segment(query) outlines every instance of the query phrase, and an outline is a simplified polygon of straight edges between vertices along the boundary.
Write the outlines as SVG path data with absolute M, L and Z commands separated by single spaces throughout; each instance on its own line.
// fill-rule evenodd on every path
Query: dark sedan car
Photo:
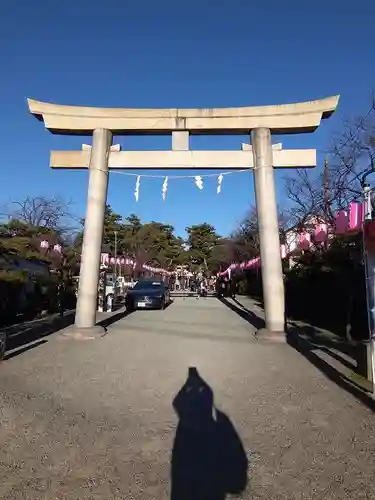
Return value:
M 133 311 L 137 309 L 164 309 L 166 305 L 170 302 L 170 294 L 168 286 L 162 281 L 154 280 L 140 280 L 135 284 L 133 288 L 128 290 L 125 301 L 125 304 L 128 311 Z

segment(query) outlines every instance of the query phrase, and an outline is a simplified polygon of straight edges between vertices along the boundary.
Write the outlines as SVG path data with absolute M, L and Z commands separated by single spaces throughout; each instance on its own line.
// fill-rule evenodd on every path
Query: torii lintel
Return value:
M 108 129 L 115 135 L 167 135 L 176 130 L 185 130 L 194 135 L 204 135 L 247 134 L 257 128 L 269 128 L 273 134 L 284 134 L 310 132 L 315 130 L 323 119 L 327 118 L 335 111 L 339 101 L 339 95 L 318 100 L 288 104 L 246 107 L 216 108 L 165 108 L 161 109 L 153 108 L 108 108 L 61 105 L 27 99 L 30 112 L 40 120 L 44 121 L 45 127 L 53 133 L 69 135 L 90 135 L 96 129 Z

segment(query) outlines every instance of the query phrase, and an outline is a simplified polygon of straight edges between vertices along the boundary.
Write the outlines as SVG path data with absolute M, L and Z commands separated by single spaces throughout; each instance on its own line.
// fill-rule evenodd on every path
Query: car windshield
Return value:
M 160 281 L 154 281 L 140 280 L 142 281 L 138 281 L 133 288 L 135 290 L 144 289 L 148 289 L 152 288 L 153 289 L 161 288 L 163 285 L 164 284 Z

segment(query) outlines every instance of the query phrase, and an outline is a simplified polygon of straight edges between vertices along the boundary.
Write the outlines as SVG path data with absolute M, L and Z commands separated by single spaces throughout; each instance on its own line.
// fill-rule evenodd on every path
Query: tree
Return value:
M 209 257 L 207 262 L 210 270 L 215 273 L 220 271 L 228 267 L 231 263 L 241 261 L 245 258 L 242 246 L 238 245 L 236 241 L 230 238 L 220 238 L 217 242 L 212 248 L 210 257 Z
M 260 240 L 258 226 L 258 219 L 256 206 L 252 206 L 247 214 L 234 232 L 231 237 L 232 245 L 232 252 L 234 255 L 234 260 L 238 261 L 255 257 L 260 256 Z M 290 223 L 290 219 L 286 211 L 278 208 L 278 217 L 280 241 L 283 242 L 285 236 L 285 232 Z
M 114 211 L 109 204 L 106 204 L 104 219 L 103 232 L 103 243 L 107 244 L 114 245 L 115 235 L 115 231 L 119 232 L 123 230 L 122 220 L 122 216 L 115 212 Z
M 188 236 L 187 240 L 188 252 L 188 262 L 197 268 L 200 268 L 207 272 L 209 269 L 209 262 L 213 254 L 213 249 L 219 242 L 220 238 L 213 226 L 207 223 L 189 226 L 186 230 Z
M 297 169 L 294 174 L 285 179 L 285 187 L 287 196 L 292 203 L 288 209 L 294 224 L 303 227 L 309 219 L 314 218 L 333 224 L 336 212 L 341 209 L 345 209 L 351 201 L 361 198 L 362 194 L 361 182 L 363 175 L 371 166 L 375 168 L 375 120 L 372 106 L 368 113 L 361 117 L 344 121 L 342 130 L 335 135 L 329 152 L 330 156 L 325 165 L 323 172 L 316 174 L 310 171 Z
M 110 205 L 106 204 L 104 217 L 103 230 L 103 244 L 109 244 L 112 248 L 114 245 L 115 236 L 114 235 L 115 231 L 119 232 L 123 229 L 122 220 L 122 216 L 114 212 Z M 78 232 L 73 240 L 73 244 L 77 249 L 81 248 L 83 241 L 83 232 L 85 221 L 84 219 L 81 219 L 82 230 Z
M 143 251 L 147 256 L 147 260 L 160 266 L 168 268 L 181 261 L 181 254 L 183 251 L 183 240 L 175 236 L 173 226 L 153 221 L 152 222 L 144 224 L 138 229 L 136 233 L 132 235 L 133 240 Z
M 127 230 L 130 231 L 132 235 L 134 235 L 141 229 L 142 225 L 141 219 L 135 214 L 130 214 L 129 216 L 125 217 L 125 223 L 124 227 L 126 231 Z
M 19 201 L 13 201 L 6 211 L 6 215 L 8 219 L 17 221 L 31 227 L 48 229 L 63 233 L 72 228 L 73 218 L 70 212 L 71 202 L 64 201 L 62 198 L 56 197 L 49 198 L 42 196 L 32 197 L 28 196 Z
M 74 219 L 69 210 L 70 202 L 66 202 L 58 197 L 47 198 L 42 196 L 36 197 L 28 197 L 12 203 L 16 208 L 7 211 L 8 222 L 1 225 L 1 247 L 6 251 L 27 259 L 39 259 L 45 261 L 49 261 L 53 268 L 61 267 L 62 259 L 62 255 L 49 251 L 53 246 L 58 244 L 68 248 L 67 242 Z M 41 244 L 42 241 L 47 241 L 49 246 L 49 250 L 42 249 Z
M 246 254 L 250 257 L 254 257 L 259 255 L 260 249 L 258 226 L 257 210 L 255 206 L 252 206 L 237 228 L 232 235 L 232 240 L 235 244 L 243 249 Z
M 182 238 L 171 235 L 164 241 L 163 247 L 160 250 L 156 259 L 156 260 L 160 266 L 167 269 L 172 268 L 177 265 L 182 265 L 186 263 L 187 254 L 184 248 L 184 241 Z
M 370 167 L 374 167 L 375 151 L 375 101 L 373 101 L 369 110 L 365 115 L 345 120 L 341 131 L 333 137 L 333 141 L 331 149 L 332 160 L 332 164 L 330 168 L 330 176 L 333 181 L 329 187 L 336 196 L 331 196 L 335 201 L 341 205 L 346 205 L 355 197 L 362 194 L 361 184 L 361 179 L 364 172 Z
M 43 240 L 48 241 L 49 245 L 61 244 L 61 238 L 60 234 L 52 229 L 30 225 L 21 221 L 13 219 L 9 223 L 1 225 L 1 236 L 0 236 L 2 247 L 7 251 L 18 255 L 24 258 L 40 258 L 45 260 L 45 252 L 43 252 L 40 245 Z
M 181 261 L 182 255 L 184 253 L 183 246 L 184 241 L 174 235 L 174 228 L 170 225 L 159 222 L 153 221 L 143 224 L 140 218 L 135 214 L 124 217 L 114 212 L 111 206 L 107 205 L 105 211 L 103 235 L 103 243 L 109 245 L 111 253 L 114 253 L 115 231 L 117 232 L 117 251 L 118 255 L 127 255 L 134 258 L 139 264 L 152 263 L 161 267 L 170 267 Z M 82 243 L 83 231 L 77 235 L 74 244 L 74 248 L 80 248 Z
M 291 218 L 292 226 L 298 226 L 304 228 L 310 219 L 314 219 L 327 221 L 328 220 L 333 222 L 335 216 L 333 210 L 332 203 L 325 200 L 330 196 L 327 190 L 329 186 L 324 184 L 324 174 L 319 174 L 314 176 L 306 170 L 298 169 L 293 177 L 289 177 L 285 179 L 285 190 L 288 198 L 292 203 L 288 210 Z
M 347 335 L 348 339 L 352 336 L 360 338 L 367 329 L 367 320 L 362 255 L 361 234 L 341 236 L 330 239 L 330 245 L 315 252 L 307 252 L 295 260 L 295 266 L 287 273 L 286 288 L 287 304 L 289 312 L 314 322 L 330 319 L 331 323 L 336 322 L 340 327 L 338 331 Z M 286 179 L 286 192 L 291 203 L 290 212 L 296 225 L 303 229 L 310 229 L 309 222 L 320 221 L 334 226 L 337 210 L 348 208 L 349 202 L 362 199 L 362 182 L 364 173 L 374 168 L 375 152 L 375 121 L 373 105 L 367 114 L 361 117 L 344 121 L 341 131 L 335 135 L 322 173 L 317 173 L 298 170 L 295 175 Z M 332 306 L 331 296 L 337 297 L 338 309 Z M 333 328 L 332 324 L 326 327 Z

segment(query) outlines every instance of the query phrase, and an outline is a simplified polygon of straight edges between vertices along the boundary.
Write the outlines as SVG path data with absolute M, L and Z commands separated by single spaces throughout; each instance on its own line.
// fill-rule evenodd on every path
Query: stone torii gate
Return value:
M 58 105 L 28 99 L 29 110 L 37 118 L 44 121 L 45 127 L 55 134 L 93 136 L 91 148 L 84 147 L 82 151 L 52 151 L 50 157 L 50 167 L 65 169 L 89 169 L 89 181 L 75 325 L 79 333 L 93 336 L 101 329 L 96 326 L 97 293 L 105 207 L 107 195 L 109 169 L 239 169 L 250 168 L 254 170 L 256 199 L 260 239 L 261 261 L 266 329 L 265 335 L 272 339 L 284 339 L 285 306 L 276 199 L 273 168 L 307 168 L 316 166 L 316 150 L 284 150 L 279 146 L 272 147 L 271 134 L 292 134 L 312 132 L 320 125 L 321 119 L 327 118 L 335 111 L 340 96 L 333 96 L 320 100 L 282 105 L 252 107 L 197 109 L 143 109 L 87 107 Z M 196 151 L 189 148 L 189 134 L 202 135 L 251 134 L 251 145 L 242 145 L 242 151 Z M 172 151 L 121 151 L 112 144 L 113 135 L 172 135 Z

